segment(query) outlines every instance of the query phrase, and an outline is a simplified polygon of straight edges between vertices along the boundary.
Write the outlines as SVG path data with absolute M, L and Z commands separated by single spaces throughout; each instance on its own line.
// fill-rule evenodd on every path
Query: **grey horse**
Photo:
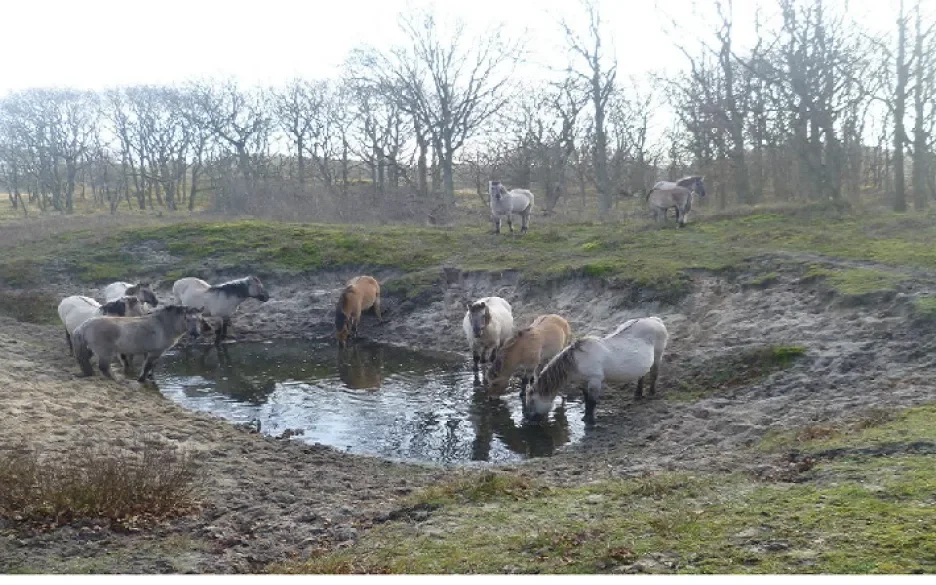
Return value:
M 663 181 L 657 182 L 649 192 L 646 197 L 647 202 L 653 214 L 655 220 L 659 220 L 662 211 L 662 218 L 665 222 L 668 209 L 676 208 L 676 217 L 679 227 L 684 227 L 692 205 L 692 194 L 695 193 L 704 198 L 706 194 L 702 176 L 689 176 L 675 182 Z

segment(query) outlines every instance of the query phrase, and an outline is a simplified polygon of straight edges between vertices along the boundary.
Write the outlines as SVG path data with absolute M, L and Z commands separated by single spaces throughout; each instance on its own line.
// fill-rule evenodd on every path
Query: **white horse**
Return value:
M 661 214 L 664 222 L 666 221 L 668 210 L 673 207 L 676 211 L 677 226 L 685 227 L 688 214 L 691 210 L 693 193 L 697 194 L 702 198 L 706 197 L 706 192 L 702 176 L 689 176 L 675 182 L 663 181 L 657 182 L 647 194 L 646 199 L 655 220 L 659 220 Z
M 636 398 L 642 398 L 644 376 L 650 375 L 650 394 L 654 394 L 660 363 L 668 341 L 668 333 L 662 320 L 655 316 L 628 320 L 610 334 L 602 338 L 591 336 L 583 337 L 567 347 L 547 363 L 535 380 L 532 392 L 528 392 L 524 404 L 524 413 L 530 420 L 541 420 L 550 410 L 557 392 L 568 382 L 583 380 L 587 381 L 587 389 L 583 390 L 586 408 L 585 419 L 587 423 L 594 423 L 594 411 L 605 380 L 616 383 L 628 383 L 637 380 Z
M 234 280 L 217 285 L 211 285 L 203 280 L 192 277 L 187 277 L 177 280 L 173 286 L 173 295 L 177 302 L 185 306 L 202 310 L 204 316 L 209 317 L 216 321 L 220 321 L 220 326 L 214 326 L 216 333 L 215 341 L 218 345 L 226 335 L 231 318 L 240 304 L 248 298 L 255 298 L 262 302 L 266 302 L 269 298 L 259 278 L 255 276 L 250 276 Z
M 104 292 L 105 302 L 109 302 L 114 301 L 126 296 L 135 297 L 143 303 L 147 303 L 154 308 L 158 305 L 158 300 L 152 290 L 149 283 L 142 282 L 136 284 L 132 284 L 125 282 L 114 282 L 105 287 Z
M 74 354 L 72 342 L 72 334 L 81 324 L 93 317 L 106 315 L 115 316 L 139 316 L 143 314 L 142 303 L 135 297 L 124 297 L 101 305 L 96 300 L 85 296 L 73 295 L 63 299 L 58 306 L 58 313 L 65 328 L 67 342 L 70 354 Z
M 534 203 L 534 195 L 527 189 L 513 189 L 509 191 L 498 181 L 489 182 L 490 205 L 496 234 L 500 233 L 501 218 L 506 215 L 509 228 L 513 233 L 512 214 L 519 214 L 522 219 L 521 234 L 528 231 L 529 219 Z
M 466 303 L 467 310 L 463 320 L 463 329 L 473 355 L 475 375 L 479 370 L 479 363 L 486 363 L 494 358 L 495 351 L 513 335 L 513 319 L 511 306 L 507 301 L 500 297 L 493 296 Z

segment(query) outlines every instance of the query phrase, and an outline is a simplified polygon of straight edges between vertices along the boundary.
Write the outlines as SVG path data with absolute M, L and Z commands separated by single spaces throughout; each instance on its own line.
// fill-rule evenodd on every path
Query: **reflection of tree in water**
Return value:
M 475 436 L 472 446 L 472 460 L 481 461 L 489 460 L 492 441 L 496 437 L 511 451 L 527 457 L 539 457 L 552 455 L 556 448 L 569 441 L 569 427 L 564 405 L 555 409 L 552 419 L 539 424 L 516 424 L 506 401 L 499 397 L 490 397 L 483 389 L 473 393 L 471 401 L 469 417 L 475 432 Z

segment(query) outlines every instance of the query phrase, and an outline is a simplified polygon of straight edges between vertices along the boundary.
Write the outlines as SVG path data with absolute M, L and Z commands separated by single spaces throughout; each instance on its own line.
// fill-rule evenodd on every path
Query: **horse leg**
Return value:
M 635 400 L 639 400 L 643 398 L 643 384 L 644 376 L 638 378 L 634 395 Z
M 226 317 L 222 319 L 221 334 L 222 339 L 227 338 L 228 329 L 231 323 L 230 317 Z
M 529 213 L 526 213 L 521 216 L 522 220 L 521 233 L 525 233 L 528 231 L 529 221 Z
M 376 297 L 374 302 L 373 307 L 374 312 L 378 320 L 381 324 L 383 321 L 381 313 L 380 304 L 380 297 Z
M 593 425 L 594 423 L 594 414 L 597 404 L 597 400 L 600 395 L 602 382 L 600 379 L 593 379 L 588 380 L 587 388 L 584 392 L 585 396 L 585 412 L 584 419 L 586 424 Z
M 113 380 L 114 380 L 110 367 L 110 356 L 106 357 L 99 357 L 98 361 L 98 365 L 100 370 L 104 376 Z
M 137 380 L 140 384 L 145 383 L 147 378 L 152 376 L 152 372 L 154 368 L 156 361 L 161 354 L 153 353 L 147 353 L 141 374 Z
M 656 395 L 655 389 L 658 376 L 659 372 L 659 359 L 656 359 L 651 369 L 649 374 L 650 378 L 650 382 L 649 395 Z
M 500 217 L 495 215 L 494 217 L 493 215 L 494 233 L 496 234 L 500 234 L 501 219 Z
M 507 216 L 507 222 L 511 233 L 513 233 L 512 216 L 513 215 L 509 214 Z
M 475 373 L 479 372 L 479 364 L 481 360 L 481 356 L 479 352 L 476 350 L 474 351 L 473 352 L 473 361 L 474 363 L 473 370 Z

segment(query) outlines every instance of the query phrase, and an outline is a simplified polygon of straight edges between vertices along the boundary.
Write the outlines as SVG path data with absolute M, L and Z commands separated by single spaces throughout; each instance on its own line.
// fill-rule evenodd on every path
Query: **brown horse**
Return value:
M 537 317 L 530 326 L 520 330 L 508 340 L 497 351 L 487 376 L 490 390 L 494 392 L 503 392 L 508 385 L 511 377 L 518 369 L 521 373 L 521 388 L 520 393 L 522 397 L 528 383 L 532 383 L 534 373 L 538 373 L 543 365 L 566 346 L 571 341 L 571 329 L 569 323 L 561 316 L 554 314 L 545 314 Z
M 377 280 L 370 276 L 358 276 L 348 282 L 337 303 L 335 317 L 335 335 L 340 347 L 345 347 L 350 338 L 356 336 L 361 314 L 371 308 L 381 323 L 382 321 L 380 310 L 380 286 Z

